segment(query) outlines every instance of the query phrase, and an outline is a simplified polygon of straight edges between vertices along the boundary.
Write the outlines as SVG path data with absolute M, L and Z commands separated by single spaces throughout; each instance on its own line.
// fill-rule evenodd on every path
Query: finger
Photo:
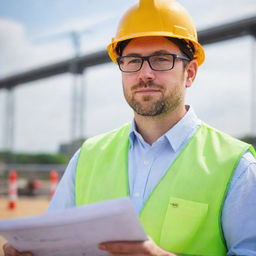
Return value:
M 115 256 L 139 256 L 142 254 L 138 255 L 140 254 L 132 254 L 132 255 L 129 253 L 121 253 L 115 254 L 117 253 L 112 253 L 108 255 Z
M 4 253 L 5 256 L 32 256 L 34 255 L 30 252 L 20 252 L 13 247 L 8 243 L 7 243 L 3 245 L 3 249 Z
M 30 252 L 24 252 L 20 253 L 20 256 L 32 256 L 34 255 Z
M 149 249 L 148 246 L 146 246 L 145 242 L 105 242 L 107 243 L 102 243 L 99 245 L 99 249 L 108 251 L 112 253 L 113 254 L 129 254 L 134 253 L 132 254 L 139 253 L 145 253 L 145 254 L 149 253 Z
M 141 256 L 142 254 L 141 253 L 139 254 L 135 253 L 137 254 L 131 253 L 133 254 L 129 253 L 117 253 L 119 254 L 114 253 L 110 253 L 110 254 L 107 255 L 110 256 Z
M 4 255 L 7 256 L 14 256 L 19 255 L 17 250 L 10 245 L 9 243 L 5 243 L 3 246 Z

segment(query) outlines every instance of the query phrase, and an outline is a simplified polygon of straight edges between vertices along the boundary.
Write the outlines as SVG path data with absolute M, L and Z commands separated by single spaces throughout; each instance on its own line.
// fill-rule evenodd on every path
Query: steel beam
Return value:
M 209 44 L 231 39 L 247 35 L 251 35 L 256 33 L 256 16 L 254 16 L 245 19 L 225 24 L 218 26 L 213 27 L 205 30 L 199 31 L 198 35 L 200 43 L 203 44 Z

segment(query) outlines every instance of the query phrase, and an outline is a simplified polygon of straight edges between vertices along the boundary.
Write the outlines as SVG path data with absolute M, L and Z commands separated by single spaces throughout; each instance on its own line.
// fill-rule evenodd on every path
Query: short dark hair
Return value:
M 170 37 L 166 37 L 168 40 L 172 42 L 179 47 L 180 51 L 187 57 L 191 60 L 195 59 L 194 58 L 195 49 L 193 44 L 189 41 L 187 41 L 183 39 L 176 38 Z M 124 49 L 132 39 L 127 39 L 129 40 L 125 40 L 118 43 L 115 50 L 118 55 L 118 56 L 122 56 L 123 51 Z
M 118 43 L 115 50 L 118 56 L 122 56 L 122 54 L 124 49 L 132 39 L 127 39 L 129 40 L 126 40 L 119 42 Z
M 193 46 L 192 42 L 182 39 L 170 37 L 166 37 L 167 39 L 176 45 L 177 45 L 180 50 L 184 55 L 190 59 L 190 61 L 194 59 L 194 55 L 195 51 L 194 44 Z

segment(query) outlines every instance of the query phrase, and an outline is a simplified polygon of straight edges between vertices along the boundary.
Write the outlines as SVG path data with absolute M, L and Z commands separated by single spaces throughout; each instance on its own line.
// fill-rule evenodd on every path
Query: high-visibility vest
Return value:
M 232 137 L 203 124 L 197 131 L 182 151 L 177 157 L 151 194 L 144 206 L 139 216 L 146 233 L 162 248 L 171 252 L 191 255 L 220 256 L 226 255 L 227 250 L 221 227 L 221 213 L 227 189 L 232 176 L 243 154 L 249 150 L 255 155 L 253 147 Z M 81 149 L 78 161 L 76 177 L 76 205 L 82 205 L 121 197 L 129 196 L 128 171 L 128 157 L 130 125 L 126 125 L 121 128 L 106 134 L 97 136 L 86 141 Z

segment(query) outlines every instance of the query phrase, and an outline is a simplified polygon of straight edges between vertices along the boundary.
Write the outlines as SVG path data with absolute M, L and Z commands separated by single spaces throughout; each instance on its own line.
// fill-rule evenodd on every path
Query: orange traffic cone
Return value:
M 10 170 L 9 175 L 9 185 L 8 189 L 9 201 L 8 207 L 10 210 L 14 210 L 16 208 L 17 196 L 17 172 L 14 170 Z
M 59 176 L 57 171 L 53 170 L 50 173 L 50 198 L 52 198 L 56 190 L 58 182 Z

